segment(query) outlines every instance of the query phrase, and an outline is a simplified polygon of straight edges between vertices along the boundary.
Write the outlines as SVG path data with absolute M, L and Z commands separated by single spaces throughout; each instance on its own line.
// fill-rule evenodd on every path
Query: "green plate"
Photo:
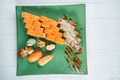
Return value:
M 49 52 L 45 54 L 53 54 L 54 56 L 54 57 L 49 63 L 44 66 L 43 67 L 39 66 L 37 62 L 31 63 L 28 62 L 27 57 L 27 55 L 25 58 L 21 58 L 17 56 L 17 74 L 18 76 L 23 75 L 30 75 L 47 74 L 87 74 L 87 67 L 86 50 L 86 27 L 85 8 L 85 4 L 77 4 L 75 5 L 68 5 L 46 6 L 16 6 L 16 10 L 17 26 L 17 51 L 18 51 L 24 47 L 25 47 L 26 41 L 27 41 L 29 37 L 26 33 L 25 25 L 23 21 L 22 15 L 21 15 L 23 11 L 26 12 L 30 13 L 34 15 L 40 16 L 43 15 L 55 20 L 60 17 L 61 18 L 63 18 L 63 14 L 64 14 L 70 17 L 76 22 L 78 23 L 76 30 L 80 31 L 81 39 L 82 53 L 79 55 L 78 56 L 79 58 L 82 62 L 80 70 L 80 72 L 76 73 L 77 72 L 73 71 L 68 67 L 69 65 L 66 60 L 65 58 L 66 54 L 64 52 L 66 45 L 64 45 L 56 44 L 56 46 L 55 50 L 50 53 Z

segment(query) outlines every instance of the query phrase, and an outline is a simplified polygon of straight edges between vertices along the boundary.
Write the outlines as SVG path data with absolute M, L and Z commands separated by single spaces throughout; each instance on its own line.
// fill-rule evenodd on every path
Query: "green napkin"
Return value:
M 55 50 L 50 53 L 46 53 L 46 54 L 50 54 L 54 55 L 54 58 L 47 64 L 43 66 L 39 66 L 37 61 L 33 63 L 29 63 L 28 59 L 27 61 L 28 56 L 27 56 L 23 58 L 18 57 L 18 54 L 17 57 L 17 76 L 24 75 L 30 75 L 47 74 L 87 74 L 87 67 L 86 50 L 86 22 L 85 4 L 77 4 L 75 5 L 63 5 L 45 6 L 16 6 L 16 14 L 17 22 L 17 51 L 18 51 L 24 47 L 25 47 L 26 42 L 29 37 L 26 33 L 25 23 L 23 22 L 22 13 L 23 12 L 27 12 L 37 16 L 39 16 L 43 15 L 48 17 L 54 20 L 57 20 L 59 18 L 63 18 L 65 14 L 66 15 L 74 20 L 78 24 L 76 28 L 76 30 L 80 31 L 81 38 L 82 40 L 81 44 L 82 48 L 82 53 L 79 55 L 78 56 L 82 63 L 80 68 L 80 72 L 76 73 L 78 72 L 72 71 L 69 67 L 69 65 L 65 58 L 66 54 L 64 52 L 66 45 L 64 45 L 56 44 L 56 46 Z M 44 50 L 43 53 L 45 53 Z

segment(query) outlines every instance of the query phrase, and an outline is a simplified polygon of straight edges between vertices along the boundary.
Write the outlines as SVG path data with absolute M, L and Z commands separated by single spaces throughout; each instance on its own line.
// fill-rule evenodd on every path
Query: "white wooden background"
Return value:
M 16 4 L 22 4 L 22 2 L 20 1 L 26 1 L 27 4 L 27 2 L 26 0 L 17 0 L 19 1 L 13 0 L 0 0 L 0 80 L 120 80 L 120 0 L 88 0 L 84 1 L 78 0 L 38 0 L 39 4 L 47 4 L 51 3 L 57 4 L 63 4 L 70 3 L 68 4 L 75 3 L 86 3 L 86 16 L 87 27 L 86 25 L 87 31 L 87 50 L 88 70 L 88 75 L 46 75 L 26 76 L 22 76 L 20 77 L 16 76 L 16 29 L 15 7 Z M 34 0 L 27 0 L 30 1 L 36 1 Z

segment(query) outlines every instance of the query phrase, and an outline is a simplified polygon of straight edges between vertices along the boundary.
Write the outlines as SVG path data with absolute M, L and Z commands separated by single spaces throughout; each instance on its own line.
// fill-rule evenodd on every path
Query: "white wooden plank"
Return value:
M 120 77 L 111 77 L 110 80 L 120 80 Z
M 1 43 L 0 50 L 2 51 L 6 50 L 13 51 L 17 50 L 16 37 L 16 35 L 0 35 L 0 45 Z
M 84 0 L 46 0 L 48 1 L 42 0 L 30 0 L 32 1 L 28 0 L 17 0 L 17 3 L 20 4 L 39 4 L 43 3 L 41 4 L 47 3 L 51 4 L 52 2 L 52 4 L 57 3 L 57 4 L 62 3 L 76 3 L 81 2 L 79 3 L 84 2 L 86 1 Z
M 120 77 L 111 77 L 110 80 L 120 80 Z
M 117 19 L 120 19 L 120 9 L 119 11 L 120 4 L 118 3 L 100 3 L 96 4 L 92 3 L 93 4 L 87 4 L 86 7 L 87 18 L 94 18 L 107 19 L 105 18 L 111 19 L 115 19 L 113 18 Z
M 18 1 L 16 0 L 1 0 L 0 3 L 1 4 L 14 4 Z
M 0 73 L 1 71 L 2 75 L 0 75 L 0 80 L 11 80 L 9 79 L 14 80 L 57 80 L 55 79 L 60 80 L 79 80 L 77 79 L 84 80 L 90 80 L 88 79 L 95 80 L 106 80 L 117 79 L 119 80 L 120 73 L 119 70 L 120 72 L 120 67 L 118 66 L 89 66 L 89 70 L 88 68 L 89 72 L 88 75 L 43 75 L 25 76 L 19 77 L 15 76 L 16 74 L 16 67 L 12 66 L 0 66 Z M 8 77 L 5 77 L 6 76 Z
M 120 50 L 118 51 L 111 51 L 107 50 L 107 51 L 102 50 L 100 51 L 101 50 L 97 51 L 89 51 L 88 49 L 87 56 L 87 61 L 90 66 L 120 66 L 120 61 L 119 63 L 120 59 L 119 57 L 120 55 Z
M 120 18 L 120 13 L 119 9 L 120 5 L 119 3 L 109 3 L 111 4 L 107 3 L 109 4 L 102 3 L 94 4 L 95 3 L 91 4 L 88 3 L 86 6 L 87 14 L 88 18 L 118 18 L 116 19 Z M 14 5 L 8 4 L 4 4 L 6 5 L 0 5 L 1 8 L 3 8 L 5 9 L 2 9 L 1 14 L 0 12 L 1 16 L 2 20 L 3 18 L 7 19 L 5 18 L 10 19 L 12 19 L 10 18 L 15 19 L 15 3 Z M 4 16 L 7 15 L 9 16 Z M 8 7 L 9 5 L 9 9 Z M 9 13 L 10 12 L 12 13 Z
M 113 79 L 114 80 L 114 79 L 118 79 L 119 80 L 120 79 L 120 72 L 119 72 L 120 71 L 120 67 L 119 66 L 89 66 L 89 68 L 88 68 L 88 75 L 87 75 L 87 79 L 86 80 L 92 79 L 91 80 L 110 80 Z M 115 78 L 113 79 L 113 78 Z
M 14 19 L 10 20 L 12 19 L 2 19 L 4 20 L 0 20 L 0 23 L 2 27 L 0 29 L 0 34 L 16 34 L 17 29 L 16 28 L 16 20 Z
M 0 76 L 0 80 L 21 80 L 21 77 L 17 77 L 16 74 L 16 67 L 10 66 L 0 66 L 0 70 L 1 74 Z
M 4 2 L 5 0 L 1 0 L 4 1 L 1 3 L 0 4 L 0 10 L 1 8 L 0 17 L 2 21 L 2 19 L 11 20 L 12 19 L 13 20 L 14 19 L 15 21 L 16 17 L 15 8 L 15 3 L 11 3 L 11 1 L 7 2 Z M 3 4 L 2 5 L 2 3 L 3 3 Z M 4 23 L 5 25 L 5 22 Z
M 0 10 L 1 8 L 0 16 L 1 20 L 0 21 L 0 26 L 1 26 L 0 30 L 0 34 L 15 34 L 16 32 L 16 17 L 15 8 L 16 0 L 1 0 L 0 3 Z
M 61 80 L 90 80 L 88 79 L 95 80 L 109 80 L 113 78 L 115 79 L 119 79 L 120 74 L 119 70 L 120 70 L 119 66 L 111 67 L 106 66 L 108 67 L 105 66 L 91 66 L 89 67 L 89 71 L 88 75 L 44 75 L 38 76 L 40 75 L 36 76 L 28 76 L 30 77 L 26 76 L 22 78 L 24 79 L 21 80 L 34 80 L 34 79 L 38 80 L 42 79 L 43 80 L 56 80 L 54 79 Z
M 46 80 L 79 80 L 77 79 L 82 80 L 86 80 L 86 78 L 82 75 L 65 75 L 67 74 L 63 75 L 59 74 L 61 75 L 42 75 L 38 76 L 40 75 L 36 76 L 31 76 L 27 77 L 29 76 L 23 77 L 23 79 L 21 80 L 35 80 L 33 79 L 37 80 L 41 80 L 39 79 Z
M 92 51 L 97 50 L 109 50 L 107 51 L 112 50 L 110 51 L 114 50 L 112 51 L 116 50 L 120 50 L 119 44 L 120 46 L 119 40 L 120 42 L 120 36 L 118 35 L 106 35 L 108 36 L 104 35 L 95 35 L 97 34 L 91 35 L 87 34 L 87 49 L 90 50 L 94 50 Z
M 120 20 L 116 19 L 87 19 L 86 24 L 87 34 L 94 34 L 98 35 L 96 34 L 101 35 L 102 34 L 103 35 L 107 35 L 105 36 L 110 35 L 120 35 Z
M 120 0 L 86 0 L 86 2 L 91 3 L 119 3 L 120 1 Z
M 115 1 L 111 0 L 46 0 L 48 1 L 42 0 L 33 0 L 35 1 L 31 0 L 32 1 L 26 0 L 17 0 L 17 3 L 21 4 L 30 3 L 30 4 L 33 3 L 31 4 L 44 3 L 66 3 L 64 2 L 71 3 L 75 3 L 73 2 L 78 3 L 78 2 L 81 3 L 102 3 L 100 2 L 105 3 L 112 3 L 110 2 L 115 3 L 120 2 L 119 0 L 113 0 Z
M 17 62 L 16 55 L 17 57 L 17 51 L 0 51 L 0 56 L 2 56 L 0 59 L 0 65 L 9 66 L 16 66 Z

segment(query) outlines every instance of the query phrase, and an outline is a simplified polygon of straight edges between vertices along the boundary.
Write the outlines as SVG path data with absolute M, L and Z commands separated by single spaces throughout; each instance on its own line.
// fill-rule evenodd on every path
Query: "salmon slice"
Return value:
M 39 20 L 43 22 L 44 21 L 46 22 L 50 19 L 44 16 L 40 16 Z
M 27 30 L 27 34 L 32 36 L 36 36 L 34 31 L 32 30 Z
M 58 24 L 59 23 L 51 19 L 49 19 L 48 22 L 49 24 L 50 22 L 51 26 L 57 27 Z
M 52 34 L 53 32 L 51 29 L 45 28 L 44 32 L 47 34 Z
M 30 28 L 33 26 L 29 24 L 25 24 L 25 28 L 29 29 Z
M 26 12 L 22 12 L 22 17 L 25 18 L 30 18 L 30 17 L 32 14 Z
M 25 28 L 30 30 L 34 30 L 35 27 L 34 26 L 29 24 L 25 24 Z
M 59 32 L 60 29 L 58 27 L 50 26 L 50 29 L 54 31 L 55 32 Z
M 56 21 L 51 19 L 44 16 L 42 16 L 40 17 L 40 21 L 42 21 L 43 25 L 43 27 L 49 27 L 51 25 L 55 27 L 58 25 L 58 21 L 57 23 Z
M 38 37 L 46 38 L 45 37 L 45 33 L 43 33 L 43 29 L 41 27 L 40 29 L 35 31 L 35 35 Z
M 43 21 L 41 25 L 42 27 L 46 28 L 50 28 L 50 24 L 47 22 Z
M 46 34 L 44 33 L 40 33 L 36 35 L 38 37 L 45 38 Z
M 38 28 L 39 27 L 40 29 L 41 23 L 42 22 L 37 21 L 33 21 L 32 25 Z
M 55 37 L 53 35 L 49 34 L 47 34 L 46 37 L 46 39 L 54 42 L 55 41 Z
M 52 32 L 55 34 L 51 34 L 57 38 L 62 38 L 63 34 L 58 32 Z
M 63 44 L 65 43 L 64 39 L 58 38 L 56 38 L 55 41 L 56 43 Z
M 38 50 L 34 52 L 28 56 L 28 60 L 31 64 L 32 63 L 38 60 L 42 57 L 43 54 L 41 50 Z
M 29 18 L 24 18 L 23 22 L 27 24 L 33 25 L 32 24 L 33 22 L 34 21 Z
M 42 28 L 34 28 L 35 33 L 37 31 L 38 31 L 42 32 L 42 34 L 44 29 Z
M 40 16 L 39 18 L 39 16 L 31 15 L 30 18 L 31 19 L 34 21 L 39 21 Z

